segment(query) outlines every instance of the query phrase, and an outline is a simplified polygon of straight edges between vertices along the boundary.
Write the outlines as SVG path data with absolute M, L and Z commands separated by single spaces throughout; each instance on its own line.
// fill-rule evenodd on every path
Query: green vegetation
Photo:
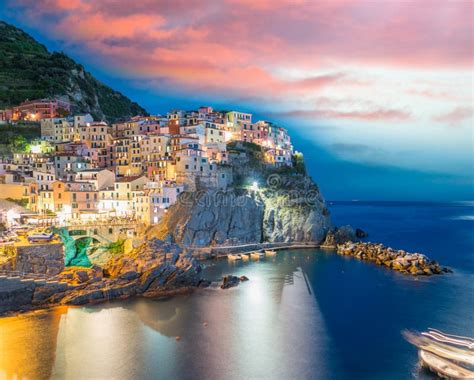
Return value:
M 120 239 L 115 242 L 113 242 L 105 246 L 104 249 L 108 251 L 112 254 L 116 255 L 117 254 L 122 254 L 124 253 L 124 249 L 125 239 Z
M 292 163 L 294 168 L 297 173 L 302 174 L 306 174 L 306 169 L 303 154 L 299 152 L 297 152 L 293 154 L 292 159 Z
M 6 198 L 6 200 L 14 203 L 22 207 L 27 207 L 28 205 L 28 200 L 26 199 L 20 199 Z
M 253 143 L 236 141 L 238 142 L 231 142 L 227 144 L 227 149 L 230 154 L 242 154 L 243 158 L 241 162 L 239 158 L 234 159 L 232 168 L 233 174 L 233 188 L 247 189 L 253 186 L 256 181 L 260 189 L 271 188 L 272 190 L 284 188 L 285 184 L 293 178 L 306 176 L 306 169 L 303 154 L 296 152 L 292 157 L 292 166 L 273 166 L 265 162 L 264 157 L 264 149 L 259 145 Z
M 239 141 L 232 141 L 227 144 L 227 150 L 241 151 L 250 152 L 248 151 L 255 152 L 261 152 L 263 148 L 259 145 L 251 142 Z
M 0 20 L 0 109 L 17 105 L 27 99 L 34 99 L 57 96 L 69 98 L 72 102 L 73 112 L 89 112 L 97 119 L 105 118 L 109 121 L 136 115 L 147 115 L 146 111 L 136 103 L 120 93 L 98 81 L 80 65 L 63 53 L 54 52 L 50 54 L 46 47 L 21 30 Z M 82 95 L 82 99 L 78 101 L 73 99 L 70 95 L 79 91 Z
M 24 126 L 18 125 L 13 126 L 11 125 L 0 125 L 0 156 L 7 156 L 13 153 L 24 153 L 29 152 L 30 146 L 30 142 L 35 139 L 40 138 L 41 133 L 39 124 L 35 123 L 35 124 L 30 123 Z

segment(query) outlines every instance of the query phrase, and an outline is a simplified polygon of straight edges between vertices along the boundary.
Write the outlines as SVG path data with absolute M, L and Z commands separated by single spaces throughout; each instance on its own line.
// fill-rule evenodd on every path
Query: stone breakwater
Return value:
M 420 253 L 409 253 L 403 250 L 395 250 L 380 244 L 361 242 L 347 242 L 342 244 L 337 244 L 337 253 L 343 255 L 352 256 L 363 260 L 372 262 L 403 273 L 417 276 L 420 275 L 429 275 L 453 272 L 448 268 L 440 266 L 436 261 L 432 260 Z
M 102 267 L 95 266 L 91 268 L 77 267 L 67 268 L 52 279 L 44 280 L 0 277 L 0 314 L 15 311 L 25 311 L 59 305 L 78 305 L 139 296 L 149 297 L 176 294 L 191 290 L 192 288 L 209 286 L 209 282 L 202 279 L 200 275 L 202 268 L 200 262 L 175 244 L 167 243 L 156 239 L 152 239 L 126 255 L 118 255 L 110 260 Z

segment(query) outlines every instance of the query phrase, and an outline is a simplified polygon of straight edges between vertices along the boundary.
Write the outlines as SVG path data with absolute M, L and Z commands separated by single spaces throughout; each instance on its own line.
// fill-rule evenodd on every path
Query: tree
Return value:
M 295 167 L 296 172 L 302 174 L 306 174 L 306 168 L 305 166 L 303 154 L 299 152 L 295 152 L 292 157 L 292 162 L 294 169 Z
M 69 111 L 66 110 L 66 109 L 59 107 L 58 107 L 56 111 L 58 116 L 58 117 L 63 118 L 69 116 Z
M 24 153 L 28 151 L 29 145 L 25 137 L 21 135 L 16 135 L 11 138 L 10 143 L 10 148 L 12 152 L 20 153 Z

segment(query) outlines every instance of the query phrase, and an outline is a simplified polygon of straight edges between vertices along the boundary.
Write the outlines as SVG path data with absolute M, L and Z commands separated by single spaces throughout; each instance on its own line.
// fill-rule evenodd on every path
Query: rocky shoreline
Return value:
M 153 238 L 127 254 L 120 254 L 112 258 L 102 267 L 95 265 L 90 268 L 80 267 L 69 267 L 50 280 L 12 279 L 10 281 L 0 278 L 0 315 L 29 311 L 63 305 L 77 305 L 90 304 L 119 299 L 125 299 L 136 296 L 157 297 L 188 293 L 198 288 L 208 287 L 212 284 L 201 277 L 202 261 L 193 256 L 194 250 L 184 250 L 180 245 Z M 405 274 L 417 276 L 425 276 L 453 272 L 448 268 L 444 267 L 420 253 L 411 253 L 401 250 L 395 250 L 380 244 L 365 242 L 338 242 L 347 236 L 348 228 L 329 234 L 322 248 L 335 249 L 338 254 L 355 257 L 361 260 L 368 261 Z M 230 275 L 223 277 L 220 287 L 225 290 L 249 279 L 244 276 L 238 277 Z
M 341 255 L 351 256 L 361 260 L 373 262 L 378 265 L 384 266 L 388 268 L 402 273 L 416 276 L 423 275 L 427 276 L 436 274 L 449 273 L 453 271 L 449 268 L 440 266 L 436 261 L 432 260 L 420 253 L 409 253 L 403 250 L 395 250 L 390 247 L 386 247 L 382 244 L 366 242 L 346 242 L 342 244 L 337 244 L 336 249 L 337 253 Z
M 202 268 L 201 263 L 190 254 L 182 250 L 178 245 L 164 242 L 157 239 L 152 239 L 130 253 L 126 255 L 119 255 L 113 258 L 102 267 L 94 266 L 90 268 L 78 267 L 69 267 L 50 280 L 39 280 L 16 278 L 2 278 L 0 285 L 0 315 L 15 312 L 21 312 L 63 305 L 79 305 L 140 296 L 150 297 L 165 296 L 189 291 L 194 288 L 207 287 L 210 283 L 202 279 L 200 275 Z

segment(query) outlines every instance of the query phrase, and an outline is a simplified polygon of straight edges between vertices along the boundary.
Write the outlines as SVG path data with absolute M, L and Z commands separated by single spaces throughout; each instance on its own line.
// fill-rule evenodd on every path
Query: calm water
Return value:
M 231 290 L 206 289 L 193 295 L 163 300 L 137 300 L 80 308 L 65 308 L 34 315 L 0 319 L 0 377 L 53 378 L 87 379 L 93 378 L 140 379 L 391 379 L 430 378 L 429 374 L 418 370 L 416 351 L 401 338 L 400 331 L 405 328 L 422 329 L 434 327 L 458 334 L 474 336 L 474 204 L 464 203 L 435 204 L 409 203 L 357 203 L 331 203 L 334 222 L 340 225 L 350 223 L 371 233 L 370 239 L 408 250 L 423 252 L 455 270 L 455 274 L 428 278 L 410 278 L 374 265 L 317 250 L 295 250 L 279 253 L 275 259 L 261 262 L 230 264 L 224 261 L 205 269 L 209 278 L 218 279 L 224 274 L 246 274 L 251 280 Z

